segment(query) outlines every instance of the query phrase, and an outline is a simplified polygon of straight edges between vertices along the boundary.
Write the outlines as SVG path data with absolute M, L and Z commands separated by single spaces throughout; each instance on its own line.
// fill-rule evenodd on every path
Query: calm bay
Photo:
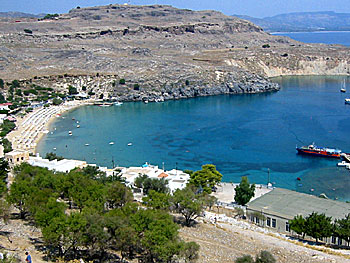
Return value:
M 215 164 L 226 182 L 239 182 L 241 176 L 246 175 L 254 183 L 267 183 L 269 169 L 271 182 L 276 186 L 318 195 L 324 193 L 331 198 L 350 201 L 350 172 L 344 168 L 335 167 L 338 160 L 296 155 L 295 147 L 315 142 L 318 146 L 336 147 L 350 153 L 350 106 L 343 103 L 348 94 L 340 93 L 341 82 L 350 80 L 346 77 L 286 77 L 273 79 L 282 86 L 279 92 L 259 94 L 227 95 L 197 98 L 159 103 L 125 103 L 121 106 L 104 107 L 92 106 L 85 106 L 64 114 L 51 125 L 49 134 L 40 141 L 38 149 L 42 156 L 56 148 L 56 153 L 67 158 L 86 160 L 87 162 L 110 167 L 114 164 L 124 166 L 141 166 L 145 161 L 162 167 L 163 163 L 166 169 L 174 168 L 198 170 L 204 164 L 210 163 Z M 78 120 L 81 128 L 76 128 Z M 69 136 L 68 131 L 72 131 L 73 135 Z

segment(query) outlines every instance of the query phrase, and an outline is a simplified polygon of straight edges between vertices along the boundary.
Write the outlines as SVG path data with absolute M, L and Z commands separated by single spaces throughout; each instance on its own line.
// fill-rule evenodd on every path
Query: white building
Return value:
M 190 178 L 190 176 L 182 171 L 174 169 L 169 171 L 165 171 L 157 166 L 151 165 L 147 163 L 140 167 L 136 167 L 122 168 L 120 173 L 122 177 L 126 179 L 126 184 L 132 186 L 136 178 L 143 175 L 147 175 L 150 178 L 155 178 L 159 179 L 163 178 L 168 181 L 168 186 L 171 192 L 173 192 L 177 189 L 181 189 L 185 188 Z
M 38 155 L 38 156 L 34 157 L 30 156 L 28 161 L 27 161 L 30 165 L 35 166 L 46 168 L 49 170 L 51 170 L 59 172 L 68 172 L 76 168 L 83 168 L 87 166 L 87 164 L 85 161 L 64 159 L 59 161 L 55 160 L 49 161 L 48 159 L 44 159 Z

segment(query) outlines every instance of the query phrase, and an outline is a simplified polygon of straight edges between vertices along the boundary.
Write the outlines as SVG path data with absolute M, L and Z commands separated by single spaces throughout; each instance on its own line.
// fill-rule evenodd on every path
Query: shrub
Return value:
M 119 84 L 124 85 L 126 83 L 125 79 L 120 79 L 119 82 Z
M 52 104 L 55 105 L 60 105 L 63 101 L 61 99 L 55 98 L 54 97 Z
M 24 32 L 28 34 L 32 34 L 32 30 L 28 29 L 24 29 Z
M 270 48 L 270 45 L 269 44 L 265 44 L 261 47 L 264 48 Z
M 185 83 L 186 87 L 187 86 L 190 84 L 189 80 L 186 80 Z
M 134 84 L 134 90 L 139 90 L 140 86 L 139 84 Z

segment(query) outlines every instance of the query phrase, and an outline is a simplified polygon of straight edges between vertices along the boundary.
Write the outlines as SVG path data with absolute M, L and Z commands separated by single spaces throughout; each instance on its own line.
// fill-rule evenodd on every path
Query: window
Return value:
M 290 232 L 290 229 L 289 222 L 286 222 L 286 224 L 285 228 L 286 232 Z
M 24 159 L 24 157 L 21 157 L 22 162 Z
M 331 241 L 331 243 L 335 244 L 336 242 L 336 237 L 332 236 Z
M 270 227 L 271 225 L 271 218 L 269 217 L 267 217 L 267 220 L 266 225 Z
M 340 238 L 338 238 L 338 245 L 341 246 L 342 244 L 342 239 Z
M 257 225 L 258 223 L 259 225 L 259 221 L 260 221 L 258 217 L 254 218 L 257 220 L 255 221 Z
M 276 228 L 276 219 L 272 219 L 272 227 L 275 228 Z
M 17 158 L 17 162 L 21 159 Z

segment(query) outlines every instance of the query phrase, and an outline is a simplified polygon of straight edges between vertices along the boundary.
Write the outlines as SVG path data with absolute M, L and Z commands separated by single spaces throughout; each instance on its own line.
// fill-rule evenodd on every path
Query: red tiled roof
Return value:
M 164 178 L 169 176 L 169 175 L 163 172 L 159 175 L 157 176 L 160 178 Z

